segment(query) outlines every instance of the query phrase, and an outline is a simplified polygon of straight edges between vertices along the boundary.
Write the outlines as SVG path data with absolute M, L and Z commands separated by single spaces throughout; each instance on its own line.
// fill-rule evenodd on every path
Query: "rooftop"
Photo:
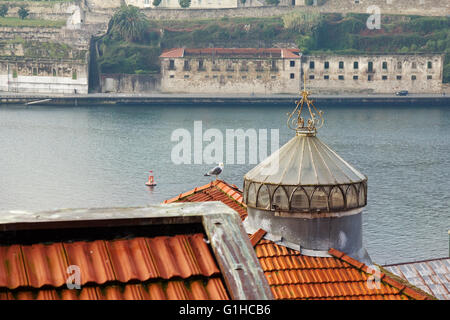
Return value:
M 417 287 L 441 300 L 450 300 L 450 257 L 442 258 L 394 264 L 384 266 L 385 269 L 402 278 Z
M 300 251 L 287 248 L 276 241 L 264 239 L 266 232 L 261 229 L 249 236 L 257 257 L 269 284 L 273 295 L 277 299 L 333 299 L 348 299 L 352 300 L 361 299 L 390 300 L 433 299 L 433 297 L 396 277 L 388 274 L 382 268 L 379 273 L 380 283 L 379 288 L 369 289 L 367 283 L 368 277 L 373 277 L 374 271 L 365 264 L 350 257 L 344 253 L 332 248 L 328 251 L 328 257 L 314 257 L 303 255 Z M 213 188 L 221 190 L 222 193 L 227 194 L 223 188 L 230 185 L 220 180 L 216 180 L 213 184 L 194 189 L 167 201 L 183 201 L 194 195 L 203 194 L 203 191 Z M 233 192 L 239 192 L 241 197 L 237 196 L 232 197 L 233 201 L 243 209 L 242 196 L 242 191 L 236 188 Z M 240 213 L 241 218 L 245 221 L 246 215 Z M 192 197 L 190 201 L 196 201 Z M 225 204 L 230 205 L 228 200 Z
M 201 300 L 214 299 L 271 299 L 272 295 L 248 238 L 243 230 L 237 213 L 218 201 L 205 203 L 182 203 L 135 208 L 72 209 L 35 213 L 29 212 L 5 212 L 0 217 L 0 299 L 154 299 Z M 69 289 L 66 284 L 70 276 L 78 267 L 81 290 Z M 229 261 L 228 256 L 238 257 L 236 261 Z M 226 246 L 234 242 L 236 246 Z
M 190 56 L 206 56 L 242 58 L 284 58 L 289 59 L 300 58 L 300 49 L 282 48 L 203 48 L 199 49 L 189 48 L 174 48 L 165 51 L 159 56 L 162 58 L 180 58 Z

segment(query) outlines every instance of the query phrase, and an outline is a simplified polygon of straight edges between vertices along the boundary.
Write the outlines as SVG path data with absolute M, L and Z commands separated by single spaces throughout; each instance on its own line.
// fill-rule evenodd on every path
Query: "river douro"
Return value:
M 270 137 L 271 129 L 278 129 L 279 145 L 283 145 L 295 133 L 286 127 L 287 114 L 295 105 L 278 106 L 204 106 L 198 107 L 178 105 L 174 106 L 93 106 L 89 107 L 1 106 L 0 111 L 0 210 L 42 210 L 60 208 L 130 206 L 141 206 L 152 203 L 158 203 L 198 186 L 202 186 L 213 179 L 202 175 L 214 165 L 207 163 L 195 164 L 194 155 L 190 164 L 175 164 L 172 152 L 177 143 L 172 136 L 176 129 L 183 129 L 192 134 L 192 149 L 194 153 L 194 139 L 201 139 L 205 131 L 226 135 L 226 129 L 251 129 Z M 379 264 L 400 262 L 447 256 L 449 243 L 447 231 L 450 227 L 450 106 L 434 107 L 421 106 L 397 107 L 387 105 L 350 107 L 319 105 L 324 112 L 325 124 L 317 133 L 321 140 L 368 177 L 368 204 L 364 213 L 364 243 L 374 261 Z M 219 178 L 242 187 L 243 175 L 253 167 L 247 153 L 245 163 L 227 162 Z M 157 186 L 151 189 L 145 186 L 149 170 L 154 170 Z M 200 136 L 195 136 L 194 121 L 201 126 Z M 228 141 L 223 139 L 224 160 Z M 268 154 L 272 152 L 268 143 Z

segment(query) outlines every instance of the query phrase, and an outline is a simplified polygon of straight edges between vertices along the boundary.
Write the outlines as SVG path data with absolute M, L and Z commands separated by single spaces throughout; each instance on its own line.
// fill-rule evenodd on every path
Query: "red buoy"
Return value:
M 145 184 L 148 186 L 156 186 L 156 184 L 154 178 L 153 171 L 149 171 L 150 173 L 149 178 L 148 176 L 148 180 Z

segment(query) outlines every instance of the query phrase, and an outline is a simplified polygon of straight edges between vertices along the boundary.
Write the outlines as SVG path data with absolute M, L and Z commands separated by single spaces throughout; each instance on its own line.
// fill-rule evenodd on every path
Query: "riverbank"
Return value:
M 73 106 L 110 105 L 137 105 L 141 104 L 150 105 L 175 105 L 179 104 L 188 105 L 205 105 L 209 104 L 232 105 L 250 105 L 265 104 L 284 105 L 295 102 L 300 97 L 296 95 L 236 95 L 232 96 L 226 95 L 194 94 L 110 94 L 62 95 L 41 95 L 35 94 L 31 95 L 13 94 L 8 93 L 6 94 L 0 94 L 0 105 L 36 105 Z M 310 95 L 319 105 L 323 104 L 342 105 L 356 105 L 360 104 L 369 105 L 381 105 L 387 103 L 394 105 L 409 105 L 413 104 L 428 105 L 450 105 L 450 96 L 427 94 L 411 94 L 407 96 L 383 95 Z

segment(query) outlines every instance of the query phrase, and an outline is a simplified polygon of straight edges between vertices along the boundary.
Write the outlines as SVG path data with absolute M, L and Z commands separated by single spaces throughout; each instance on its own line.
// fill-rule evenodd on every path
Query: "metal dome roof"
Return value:
M 365 176 L 345 161 L 330 148 L 314 135 L 304 134 L 299 134 L 294 137 L 277 151 L 247 173 L 244 177 L 245 180 L 264 184 L 292 186 L 309 186 L 353 184 L 367 180 Z
M 312 101 L 308 99 L 309 93 L 305 87 L 302 94 L 302 99 L 296 102 L 296 108 L 291 112 L 287 121 L 288 127 L 296 131 L 296 136 L 250 171 L 244 177 L 244 200 L 249 208 L 292 213 L 313 213 L 346 211 L 365 206 L 367 202 L 367 177 L 355 169 L 315 136 L 318 128 L 323 125 L 323 112 L 317 110 Z M 309 110 L 310 119 L 305 119 L 302 115 L 302 110 Z

